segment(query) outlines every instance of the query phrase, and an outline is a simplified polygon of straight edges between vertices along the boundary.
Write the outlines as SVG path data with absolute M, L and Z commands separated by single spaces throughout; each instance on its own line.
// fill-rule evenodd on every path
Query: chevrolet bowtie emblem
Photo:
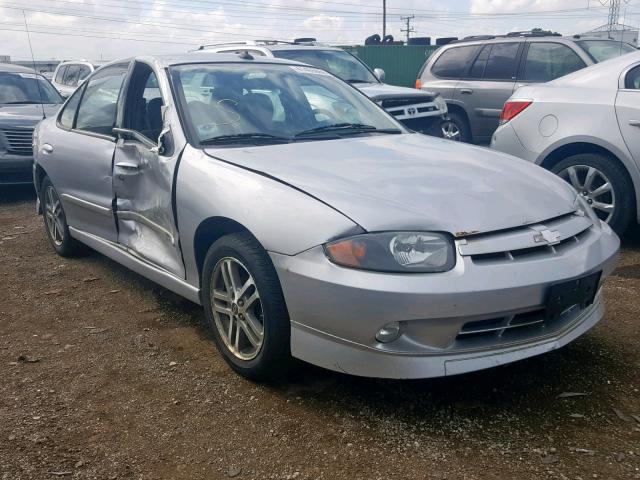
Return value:
M 545 243 L 549 245 L 552 245 L 560 243 L 561 234 L 558 231 L 547 229 L 536 232 L 538 233 L 534 234 L 534 242 L 539 243 Z

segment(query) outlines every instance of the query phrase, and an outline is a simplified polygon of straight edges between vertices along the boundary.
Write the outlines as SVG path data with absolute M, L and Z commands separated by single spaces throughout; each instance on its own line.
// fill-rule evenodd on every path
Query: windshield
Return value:
M 200 145 L 220 143 L 257 143 L 262 142 L 334 139 L 349 135 L 362 135 L 405 132 L 401 126 L 380 108 L 355 89 L 345 84 L 323 70 L 306 66 L 245 63 L 241 64 L 210 64 L 184 65 L 171 68 L 173 84 L 181 104 L 191 136 Z
M 309 64 L 326 70 L 342 79 L 351 83 L 380 83 L 373 73 L 356 58 L 344 51 L 340 50 L 314 50 L 298 49 L 296 50 L 275 50 L 272 52 L 275 57 L 287 59 Z
M 18 73 L 0 72 L 0 104 L 28 104 L 35 103 L 56 104 L 62 103 L 62 98 L 54 87 L 43 76 L 30 73 Z
M 632 52 L 637 51 L 633 46 L 627 43 L 610 40 L 583 40 L 576 43 L 587 52 L 590 57 L 597 63 Z

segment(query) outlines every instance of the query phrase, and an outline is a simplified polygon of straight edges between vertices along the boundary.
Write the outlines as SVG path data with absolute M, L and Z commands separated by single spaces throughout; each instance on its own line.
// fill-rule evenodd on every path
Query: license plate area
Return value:
M 546 302 L 546 311 L 547 317 L 553 318 L 559 316 L 567 310 L 575 305 L 580 305 L 580 308 L 584 308 L 593 303 L 597 292 L 602 272 L 597 272 L 590 275 L 555 284 L 548 288 Z

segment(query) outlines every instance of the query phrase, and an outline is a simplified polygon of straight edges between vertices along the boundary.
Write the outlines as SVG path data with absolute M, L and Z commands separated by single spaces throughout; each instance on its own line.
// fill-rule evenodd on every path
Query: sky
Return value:
M 361 44 L 368 35 L 382 32 L 382 0 L 57 0 L 0 0 L 0 55 L 10 55 L 12 60 L 30 60 L 27 26 L 36 60 L 85 58 L 91 60 L 108 60 L 140 54 L 181 52 L 196 48 L 201 44 L 248 39 L 273 39 L 290 40 L 297 37 L 314 37 L 329 44 Z M 387 31 L 397 39 L 404 39 L 402 16 L 413 15 L 414 36 L 443 37 L 503 33 L 541 27 L 569 35 L 584 32 L 607 23 L 607 0 L 387 0 Z M 620 20 L 636 29 L 640 23 L 640 0 L 622 0 Z

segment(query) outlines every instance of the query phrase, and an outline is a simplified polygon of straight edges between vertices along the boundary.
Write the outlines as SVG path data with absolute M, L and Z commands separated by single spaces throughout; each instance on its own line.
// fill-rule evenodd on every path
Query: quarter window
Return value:
M 112 136 L 112 130 L 115 125 L 118 100 L 123 82 L 128 70 L 128 64 L 118 64 L 103 69 L 90 79 L 84 92 L 78 111 L 75 128 L 87 131 Z
M 438 77 L 453 78 L 461 78 L 466 74 L 473 55 L 477 52 L 478 46 L 462 46 L 460 47 L 454 47 L 447 50 L 442 53 L 431 68 L 432 73 Z
M 491 45 L 485 45 L 482 50 L 474 62 L 469 73 L 469 78 L 479 79 L 483 78 L 488 57 L 491 50 Z
M 529 46 L 524 67 L 522 80 L 533 82 L 547 82 L 568 74 L 587 66 L 576 52 L 569 47 L 560 43 L 542 42 L 529 43 Z
M 65 65 L 59 68 L 56 74 L 55 78 L 55 82 L 59 84 L 63 84 L 63 80 L 65 75 L 65 73 L 68 67 L 69 66 Z
M 628 72 L 625 78 L 625 88 L 628 89 L 640 90 L 640 66 L 637 66 Z
M 517 61 L 518 53 L 520 42 L 513 42 L 511 43 L 497 43 L 492 45 L 491 51 L 487 60 L 483 78 L 490 80 L 510 80 L 515 78 L 515 72 Z

